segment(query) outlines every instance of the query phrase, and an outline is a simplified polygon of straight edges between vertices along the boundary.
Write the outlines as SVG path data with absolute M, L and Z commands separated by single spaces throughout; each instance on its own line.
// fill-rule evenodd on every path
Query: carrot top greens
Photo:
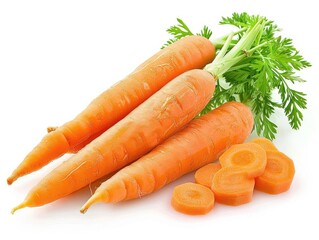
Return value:
M 277 34 L 280 30 L 274 22 L 258 15 L 250 15 L 246 13 L 233 13 L 232 17 L 223 17 L 219 24 L 226 25 L 232 25 L 238 29 L 229 35 L 216 39 L 211 39 L 219 53 L 213 63 L 206 66 L 206 69 L 218 79 L 214 95 L 201 114 L 204 114 L 226 102 L 231 101 L 239 101 L 244 103 L 250 107 L 254 113 L 255 127 L 257 134 L 273 140 L 277 132 L 277 125 L 270 119 L 276 108 L 283 108 L 290 125 L 293 129 L 299 129 L 303 118 L 302 110 L 307 108 L 306 94 L 291 88 L 291 84 L 298 82 L 306 82 L 295 73 L 295 72 L 312 65 L 304 59 L 293 45 L 291 39 L 283 37 Z M 174 37 L 164 43 L 164 47 L 186 36 L 195 35 L 181 19 L 177 19 L 178 24 L 171 27 L 166 31 Z M 248 45 L 241 44 L 243 38 L 247 38 L 247 34 L 258 22 L 262 27 L 261 31 L 256 35 L 251 34 L 246 41 L 250 41 Z M 210 39 L 212 35 L 212 31 L 205 25 L 200 32 L 196 34 Z M 279 94 L 279 100 L 275 100 L 273 94 Z M 236 49 L 240 44 L 242 48 Z M 236 54 L 231 54 L 231 52 L 236 52 Z M 230 64 L 229 65 L 229 61 L 234 61 Z

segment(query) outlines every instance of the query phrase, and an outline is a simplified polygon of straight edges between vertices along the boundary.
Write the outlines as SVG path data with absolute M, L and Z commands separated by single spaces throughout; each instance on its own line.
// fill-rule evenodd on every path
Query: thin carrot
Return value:
M 14 209 L 13 212 L 18 209 L 26 206 L 31 207 L 43 205 L 63 197 L 85 186 L 99 178 L 119 169 L 141 157 L 151 150 L 156 146 L 185 126 L 189 122 L 201 111 L 208 102 L 212 95 L 215 88 L 215 82 L 212 75 L 203 70 L 191 70 L 182 74 L 166 85 L 123 119 L 68 160 L 63 163 L 46 176 L 41 182 L 30 191 L 24 202 Z
M 71 121 L 66 123 L 62 126 L 46 135 L 41 141 L 26 157 L 7 180 L 8 184 L 12 184 L 16 179 L 39 169 L 46 165 L 51 161 L 59 157 L 89 139 L 93 136 L 98 133 L 104 132 L 120 120 L 170 81 L 182 73 L 190 69 L 201 68 L 212 61 L 215 55 L 215 50 L 213 45 L 208 39 L 198 36 L 189 36 L 180 40 L 160 51 L 137 68 L 124 79 L 101 94 L 94 100 L 90 104 L 87 108 Z
M 247 173 L 240 167 L 222 167 L 214 176 L 211 188 L 214 193 L 216 202 L 222 203 L 223 204 L 235 206 L 244 204 L 250 202 L 252 199 L 255 181 L 254 179 L 248 177 Z
M 253 125 L 253 117 L 250 109 L 241 103 L 235 102 L 228 102 L 208 113 L 194 120 L 182 130 L 171 137 L 135 162 L 117 172 L 114 176 L 102 184 L 81 209 L 83 213 L 93 204 L 97 202 L 103 202 L 108 203 L 121 201 L 138 198 L 160 189 L 169 183 L 189 172 L 193 171 L 209 163 L 214 161 L 228 148 L 233 144 L 244 142 L 251 132 Z
M 258 137 L 259 138 L 255 138 L 250 142 L 255 143 L 259 145 L 266 151 L 278 151 L 277 147 L 274 145 L 272 141 L 266 138 Z
M 217 163 L 211 163 L 202 167 L 195 172 L 195 182 L 204 186 L 211 188 L 213 178 L 216 172 L 220 170 L 221 168 L 221 164 Z
M 292 160 L 287 156 L 281 152 L 277 151 L 267 151 L 267 163 L 266 168 L 263 174 L 255 179 L 256 183 L 255 188 L 258 190 L 271 194 L 278 194 L 287 191 L 290 187 L 294 177 L 295 171 L 294 164 Z
M 199 184 L 193 183 L 187 183 L 176 186 L 174 189 L 172 196 L 171 203 L 174 209 L 179 212 L 190 215 L 201 215 L 206 214 L 212 210 L 214 206 L 214 196 L 213 192 L 209 189 Z
M 219 159 L 220 163 L 223 167 L 240 167 L 247 173 L 249 178 L 254 178 L 261 175 L 264 171 L 267 163 L 267 159 L 265 150 L 257 144 L 249 142 L 249 143 L 238 144 L 231 146 L 228 150 L 223 153 Z

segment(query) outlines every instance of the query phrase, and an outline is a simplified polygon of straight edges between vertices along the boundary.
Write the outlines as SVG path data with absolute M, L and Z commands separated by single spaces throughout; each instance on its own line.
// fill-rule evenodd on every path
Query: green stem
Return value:
M 264 19 L 260 19 L 258 22 L 245 32 L 241 39 L 238 42 L 238 43 L 227 52 L 234 34 L 234 33 L 230 34 L 225 42 L 224 46 L 222 48 L 216 58 L 212 63 L 206 65 L 205 70 L 212 74 L 217 81 L 226 72 L 232 67 L 255 50 L 260 47 L 259 45 L 253 48 L 251 48 L 253 44 L 257 41 L 259 41 L 259 37 L 262 33 L 264 25 Z
M 229 35 L 228 33 L 227 35 L 225 35 L 219 38 L 212 39 L 211 41 L 215 47 L 216 50 L 219 50 L 224 46 L 227 39 Z M 233 31 L 234 36 L 244 32 L 248 29 L 246 28 L 242 28 L 238 30 L 234 32 Z M 231 42 L 230 47 L 233 47 L 234 46 L 236 41 L 235 40 Z

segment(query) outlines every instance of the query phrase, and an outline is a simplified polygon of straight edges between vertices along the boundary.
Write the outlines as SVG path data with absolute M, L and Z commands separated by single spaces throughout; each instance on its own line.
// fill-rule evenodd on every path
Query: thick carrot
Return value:
M 259 145 L 266 151 L 278 151 L 278 150 L 271 140 L 267 139 L 268 138 L 257 137 L 259 138 L 255 138 L 250 142 L 255 143 Z
M 201 185 L 211 188 L 213 178 L 216 172 L 220 170 L 221 168 L 221 164 L 217 163 L 211 163 L 202 167 L 195 172 L 195 182 Z
M 254 178 L 263 174 L 267 163 L 266 151 L 260 146 L 258 144 L 249 142 L 249 143 L 238 144 L 231 146 L 228 150 L 223 153 L 219 159 L 220 163 L 223 167 L 239 167 L 243 169 L 247 173 L 249 178 Z
M 199 184 L 193 183 L 187 183 L 176 186 L 174 189 L 172 196 L 171 203 L 174 209 L 179 212 L 190 215 L 201 215 L 206 214 L 212 210 L 214 206 L 214 196 L 213 192 L 209 189 Z
M 215 82 L 212 75 L 203 70 L 191 70 L 182 74 L 166 85 L 123 119 L 68 160 L 63 163 L 46 176 L 40 183 L 31 190 L 23 203 L 13 210 L 28 206 L 31 207 L 43 205 L 63 197 L 85 186 L 99 178 L 119 169 L 141 157 L 151 150 L 156 146 L 185 126 L 189 122 L 204 108 L 212 96 L 215 86 Z
M 253 117 L 250 109 L 241 103 L 235 102 L 229 102 L 215 109 L 207 114 L 195 119 L 182 130 L 151 151 L 135 162 L 119 171 L 111 178 L 102 184 L 82 208 L 80 212 L 85 212 L 91 205 L 97 202 L 104 202 L 109 203 L 138 198 L 151 193 L 189 172 L 193 171 L 215 160 L 228 148 L 233 144 L 244 142 L 251 132 L 253 125 Z
M 39 169 L 46 165 L 51 161 L 59 157 L 69 151 L 73 148 L 86 141 L 96 134 L 103 132 L 108 129 L 124 117 L 139 105 L 170 81 L 182 73 L 190 69 L 201 68 L 212 61 L 215 55 L 215 50 L 213 45 L 208 39 L 198 36 L 190 36 L 182 39 L 160 51 L 137 68 L 124 79 L 104 92 L 91 102 L 91 104 L 74 119 L 46 135 L 36 147 L 30 152 L 19 166 L 14 170 L 12 174 L 7 180 L 8 184 L 12 184 L 16 179 Z
M 278 194 L 287 191 L 290 187 L 294 176 L 295 170 L 293 161 L 286 155 L 278 151 L 267 151 L 267 163 L 266 168 L 263 174 L 255 179 L 256 182 L 255 187 L 258 190 L 271 194 Z
M 222 203 L 223 204 L 235 206 L 247 203 L 251 201 L 253 193 L 255 181 L 254 179 L 248 177 L 247 173 L 240 167 L 222 167 L 214 176 L 211 188 L 214 193 L 216 202 Z

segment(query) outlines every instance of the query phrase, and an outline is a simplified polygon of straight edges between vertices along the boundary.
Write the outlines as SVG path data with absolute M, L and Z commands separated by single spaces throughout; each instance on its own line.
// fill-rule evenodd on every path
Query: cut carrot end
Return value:
M 27 203 L 25 201 L 23 202 L 17 206 L 15 207 L 11 210 L 11 214 L 14 214 L 17 210 L 27 207 Z

